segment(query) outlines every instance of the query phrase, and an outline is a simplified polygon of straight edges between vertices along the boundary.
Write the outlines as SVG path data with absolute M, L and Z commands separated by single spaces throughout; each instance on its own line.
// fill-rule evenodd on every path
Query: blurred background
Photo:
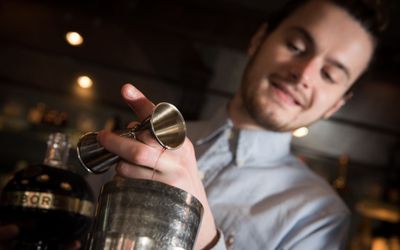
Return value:
M 282 5 L 285 1 L 237 0 L 177 0 L 161 1 L 128 0 L 110 1 L 96 0 L 44 1 L 1 0 L 0 5 L 0 189 L 15 171 L 33 163 L 41 162 L 46 148 L 45 143 L 49 132 L 62 131 L 71 136 L 73 149 L 81 134 L 88 131 L 123 128 L 135 117 L 120 97 L 120 87 L 127 82 L 133 83 L 155 102 L 166 101 L 175 104 L 182 112 L 187 120 L 208 118 L 232 96 L 239 84 L 246 58 L 245 53 L 249 39 L 266 17 Z M 400 201 L 399 188 L 400 156 L 400 84 L 398 74 L 400 67 L 400 1 L 393 1 L 390 5 L 391 21 L 371 70 L 355 88 L 355 95 L 347 105 L 330 119 L 321 121 L 305 129 L 309 134 L 294 138 L 292 144 L 294 152 L 314 170 L 332 184 L 353 212 L 353 222 L 348 249 L 400 249 L 399 239 Z M 83 174 L 72 149 L 70 164 L 78 172 Z

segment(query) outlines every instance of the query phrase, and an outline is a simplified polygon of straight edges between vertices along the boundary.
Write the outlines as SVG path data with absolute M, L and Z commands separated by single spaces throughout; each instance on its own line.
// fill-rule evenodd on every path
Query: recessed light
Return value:
M 67 32 L 65 37 L 68 43 L 73 46 L 78 46 L 82 44 L 84 40 L 82 36 L 77 32 Z
M 295 130 L 294 130 L 292 134 L 296 137 L 303 137 L 307 135 L 309 131 L 310 130 L 306 127 L 301 127 L 299 128 Z
M 80 76 L 77 78 L 77 82 L 80 87 L 86 89 L 91 88 L 93 84 L 93 82 L 91 78 L 87 76 Z

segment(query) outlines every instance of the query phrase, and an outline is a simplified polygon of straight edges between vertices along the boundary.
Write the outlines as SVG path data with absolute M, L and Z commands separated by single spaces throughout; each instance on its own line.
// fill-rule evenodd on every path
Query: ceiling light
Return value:
M 294 130 L 292 134 L 296 137 L 303 137 L 307 135 L 309 131 L 307 127 L 301 127 L 299 128 L 295 130 Z
M 82 44 L 83 42 L 83 37 L 77 32 L 67 32 L 66 36 L 65 37 L 68 43 L 73 46 L 78 46 Z
M 77 78 L 77 82 L 80 87 L 86 89 L 91 88 L 93 84 L 93 82 L 91 78 L 87 76 L 80 76 Z

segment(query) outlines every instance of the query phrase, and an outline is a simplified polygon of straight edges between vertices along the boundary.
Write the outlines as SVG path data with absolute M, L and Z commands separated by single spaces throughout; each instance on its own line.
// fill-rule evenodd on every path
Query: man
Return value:
M 249 59 L 240 88 L 225 110 L 211 121 L 195 123 L 188 129 L 192 142 L 187 139 L 179 149 L 162 152 L 161 146 L 145 134 L 135 140 L 119 137 L 107 131 L 99 133 L 98 139 L 103 146 L 123 159 L 116 168 L 117 174 L 124 177 L 149 179 L 153 177 L 152 168 L 156 169 L 154 179 L 183 189 L 197 197 L 204 205 L 204 214 L 195 249 L 322 249 L 338 249 L 344 247 L 349 221 L 349 214 L 347 209 L 328 184 L 315 175 L 289 153 L 290 131 L 323 118 L 328 118 L 345 103 L 348 90 L 369 65 L 376 43 L 374 26 L 359 19 L 359 13 L 353 15 L 353 10 L 359 10 L 362 6 L 347 6 L 348 1 L 308 0 L 295 5 L 280 20 L 262 26 L 252 39 L 248 51 Z M 154 105 L 139 90 L 128 84 L 122 87 L 122 94 L 127 103 L 142 120 L 149 115 Z M 195 151 L 198 158 L 196 162 Z
M 344 247 L 349 223 L 349 211 L 329 186 L 289 153 L 290 131 L 330 116 L 344 104 L 349 90 L 356 80 L 367 68 L 376 45 L 375 28 L 359 18 L 359 13 L 352 13 L 363 8 L 360 0 L 353 6 L 347 1 L 310 0 L 298 5 L 274 27 L 262 26 L 252 39 L 248 51 L 249 63 L 244 73 L 241 87 L 229 104 L 228 108 L 211 121 L 194 124 L 189 130 L 198 158 L 198 165 L 205 178 L 200 180 L 192 146 L 188 139 L 180 149 L 163 153 L 156 166 L 156 160 L 160 154 L 160 145 L 148 138 L 141 138 L 137 141 L 121 138 L 107 132 L 101 133 L 99 139 L 104 146 L 124 159 L 116 169 L 119 175 L 130 178 L 150 178 L 152 170 L 140 166 L 157 167 L 155 179 L 183 189 L 199 198 L 205 208 L 205 212 L 196 247 L 200 249 L 223 249 L 228 246 L 234 249 L 339 249 Z M 142 120 L 150 114 L 153 104 L 131 85 L 125 85 L 122 90 L 124 98 Z

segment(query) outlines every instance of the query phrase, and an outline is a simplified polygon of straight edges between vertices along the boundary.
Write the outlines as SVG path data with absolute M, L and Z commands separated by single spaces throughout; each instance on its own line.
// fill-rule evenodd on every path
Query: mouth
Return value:
M 273 89 L 276 94 L 283 102 L 292 106 L 295 106 L 304 107 L 304 105 L 302 100 L 303 99 L 299 97 L 290 90 L 282 83 L 271 81 L 271 85 L 273 88 Z

